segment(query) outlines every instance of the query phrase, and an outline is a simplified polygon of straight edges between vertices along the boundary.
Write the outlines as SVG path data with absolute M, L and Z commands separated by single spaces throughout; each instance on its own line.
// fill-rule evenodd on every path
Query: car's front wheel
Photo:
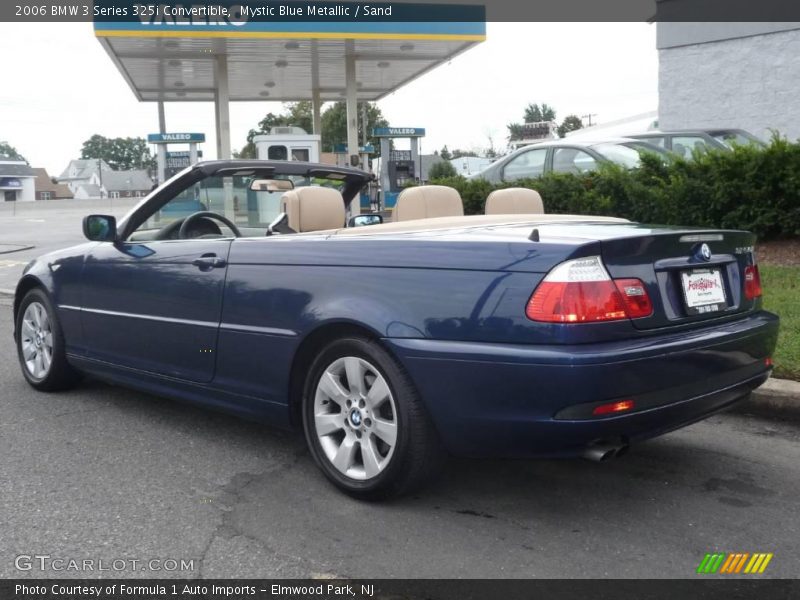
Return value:
M 39 390 L 48 391 L 67 389 L 79 381 L 81 375 L 67 363 L 63 336 L 55 310 L 47 295 L 40 288 L 31 289 L 23 298 L 17 311 L 16 336 L 18 355 L 23 374 L 30 385 Z
M 377 342 L 362 338 L 348 338 L 335 341 L 324 348 L 310 367 L 303 396 L 303 421 L 308 444 L 316 461 L 328 478 L 342 490 L 355 497 L 366 499 L 387 498 L 409 492 L 425 483 L 437 472 L 443 461 L 444 454 L 432 423 L 409 376 Z

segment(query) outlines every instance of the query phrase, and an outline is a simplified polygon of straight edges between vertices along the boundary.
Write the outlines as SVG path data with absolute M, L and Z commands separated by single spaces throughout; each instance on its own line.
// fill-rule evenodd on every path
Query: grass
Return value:
M 800 266 L 788 266 L 766 265 L 760 264 L 759 268 L 764 292 L 764 309 L 779 315 L 781 319 L 779 338 L 774 357 L 776 377 L 791 379 L 800 381 Z

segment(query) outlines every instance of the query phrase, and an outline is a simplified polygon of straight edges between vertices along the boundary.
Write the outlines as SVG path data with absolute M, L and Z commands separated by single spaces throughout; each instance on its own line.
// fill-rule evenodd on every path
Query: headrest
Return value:
M 485 206 L 485 214 L 544 214 L 544 208 L 542 199 L 539 193 L 535 190 L 524 188 L 508 188 L 495 190 L 489 194 Z
M 398 198 L 393 214 L 393 222 L 403 221 L 435 217 L 458 216 L 464 216 L 463 203 L 457 190 L 451 187 L 436 185 L 426 185 L 403 189 Z
M 343 197 L 339 191 L 330 188 L 314 186 L 296 188 L 283 194 L 281 199 L 282 211 L 288 215 L 288 226 L 296 232 L 308 232 L 342 228 L 345 224 L 345 210 Z

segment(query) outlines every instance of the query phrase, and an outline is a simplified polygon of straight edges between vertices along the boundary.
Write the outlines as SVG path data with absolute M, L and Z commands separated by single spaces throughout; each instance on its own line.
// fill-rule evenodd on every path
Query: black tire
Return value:
M 341 490 L 357 499 L 368 500 L 387 499 L 409 493 L 421 487 L 439 473 L 444 463 L 446 455 L 430 418 L 410 377 L 391 355 L 375 341 L 358 337 L 351 337 L 334 341 L 321 350 L 309 369 L 303 391 L 303 421 L 306 438 L 312 455 L 326 477 Z M 396 442 L 384 468 L 378 475 L 368 479 L 355 479 L 346 475 L 336 468 L 327 455 L 317 434 L 314 413 L 317 388 L 321 378 L 328 368 L 344 357 L 356 357 L 364 360 L 374 367 L 386 382 L 396 407 Z M 360 435 L 357 444 L 363 439 Z
M 68 389 L 73 387 L 81 380 L 81 374 L 66 361 L 64 338 L 56 312 L 47 294 L 39 288 L 34 288 L 25 295 L 20 303 L 16 318 L 16 342 L 18 357 L 23 375 L 30 385 L 40 391 L 56 391 Z M 34 303 L 38 303 L 46 313 L 52 338 L 52 348 L 50 364 L 46 374 L 38 377 L 28 369 L 23 353 L 23 344 L 26 337 L 23 331 L 23 325 L 24 317 L 29 306 Z

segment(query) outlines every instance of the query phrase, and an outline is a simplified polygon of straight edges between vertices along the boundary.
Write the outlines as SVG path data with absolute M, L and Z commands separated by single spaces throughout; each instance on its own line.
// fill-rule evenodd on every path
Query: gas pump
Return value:
M 418 181 L 419 177 L 419 138 L 424 137 L 425 133 L 425 128 L 398 128 L 389 127 L 373 129 L 373 136 L 380 138 L 381 144 L 380 193 L 384 210 L 393 210 L 400 192 L 410 183 Z M 392 139 L 408 138 L 410 142 L 410 150 L 395 150 L 391 149 Z

